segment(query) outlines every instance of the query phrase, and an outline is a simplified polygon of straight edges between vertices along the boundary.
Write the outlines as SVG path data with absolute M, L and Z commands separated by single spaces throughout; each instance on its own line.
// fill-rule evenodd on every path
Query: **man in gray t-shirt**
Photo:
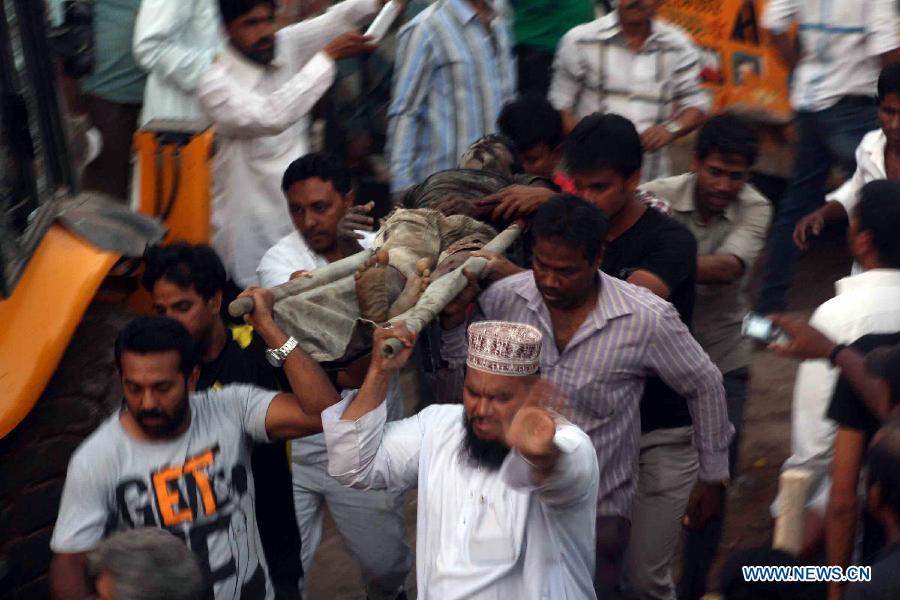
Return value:
M 193 392 L 199 374 L 192 338 L 179 322 L 159 317 L 142 317 L 128 325 L 117 340 L 116 352 L 125 396 L 122 409 L 110 417 L 77 449 L 71 460 L 51 546 L 55 554 L 51 568 L 51 586 L 57 598 L 86 598 L 90 593 L 86 572 L 86 555 L 104 536 L 115 530 L 152 526 L 162 527 L 183 539 L 196 554 L 210 586 L 206 597 L 219 599 L 274 598 L 254 516 L 255 496 L 250 464 L 252 442 L 299 437 L 321 431 L 320 411 L 339 399 L 325 373 L 277 327 L 271 316 L 271 293 L 264 289 L 245 293 L 253 297 L 256 308 L 248 320 L 269 347 L 284 352 L 283 366 L 292 388 L 302 394 L 279 393 L 245 385 L 228 386 L 199 393 Z

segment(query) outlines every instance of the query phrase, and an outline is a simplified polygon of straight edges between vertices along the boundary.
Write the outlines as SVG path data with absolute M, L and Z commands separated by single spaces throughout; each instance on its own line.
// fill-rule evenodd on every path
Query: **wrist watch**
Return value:
M 848 347 L 846 344 L 839 344 L 834 345 L 829 354 L 828 359 L 832 366 L 836 366 L 836 362 L 838 354 Z
M 680 133 L 682 129 L 681 125 L 675 120 L 669 120 L 664 126 L 665 130 L 671 134 L 677 137 Z
M 265 353 L 267 361 L 274 367 L 281 367 L 289 354 L 298 346 L 298 341 L 291 335 L 282 346 L 276 349 L 267 349 Z

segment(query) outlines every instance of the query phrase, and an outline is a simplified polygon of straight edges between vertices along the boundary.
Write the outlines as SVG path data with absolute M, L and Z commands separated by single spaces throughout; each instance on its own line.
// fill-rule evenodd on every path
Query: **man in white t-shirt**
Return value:
M 412 566 L 412 554 L 405 540 L 405 525 L 401 493 L 384 491 L 363 491 L 346 488 L 327 475 L 327 459 L 324 436 L 317 435 L 291 442 L 294 502 L 301 539 L 301 555 L 304 571 L 308 573 L 322 534 L 323 503 L 327 503 L 329 511 L 351 554 L 360 565 L 368 597 L 375 598 L 394 597 L 401 589 Z M 299 273 L 311 271 L 372 246 L 374 235 L 362 232 L 360 241 L 340 234 L 340 225 L 350 211 L 354 201 L 350 173 L 336 158 L 322 153 L 312 153 L 297 159 L 286 170 L 282 184 L 295 230 L 267 252 L 260 263 L 257 273 L 263 286 L 269 287 L 283 283 Z M 403 404 L 395 381 L 388 399 L 389 420 L 403 418 Z M 356 388 L 360 383 L 350 381 L 346 370 L 337 374 L 338 386 Z
M 250 461 L 252 443 L 300 437 L 321 431 L 320 412 L 339 399 L 324 371 L 272 319 L 272 294 L 261 288 L 245 293 L 253 298 L 255 310 L 247 319 L 270 349 L 271 363 L 280 362 L 295 394 L 279 393 L 241 384 L 194 393 L 200 373 L 192 337 L 179 322 L 161 317 L 141 317 L 127 325 L 116 342 L 116 354 L 124 395 L 122 408 L 110 417 L 76 450 L 70 461 L 60 509 L 50 544 L 54 554 L 50 573 L 51 587 L 57 599 L 89 598 L 88 555 L 109 532 L 148 526 L 164 528 L 184 540 L 198 558 L 211 594 L 218 600 L 244 598 L 275 598 L 254 517 L 255 493 Z

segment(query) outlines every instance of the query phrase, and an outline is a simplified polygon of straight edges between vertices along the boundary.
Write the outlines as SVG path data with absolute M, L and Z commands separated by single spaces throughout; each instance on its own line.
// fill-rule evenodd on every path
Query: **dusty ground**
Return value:
M 790 405 L 796 367 L 796 361 L 779 358 L 765 352 L 759 352 L 754 356 L 751 392 L 745 411 L 744 433 L 741 445 L 737 479 L 730 489 L 725 531 L 717 562 L 724 556 L 738 549 L 768 544 L 772 531 L 772 522 L 768 513 L 768 506 L 775 495 L 779 467 L 789 452 L 790 430 Z M 833 282 L 850 271 L 844 241 L 838 232 L 827 233 L 800 262 L 791 300 L 791 311 L 807 317 L 817 305 L 833 295 Z M 314 600 L 354 600 L 364 598 L 359 582 L 359 571 L 345 552 L 333 525 L 329 521 L 309 579 L 308 597 Z M 415 491 L 408 493 L 407 504 L 408 540 L 413 545 L 415 528 Z M 410 576 L 410 589 L 414 589 L 414 577 Z M 715 569 L 711 578 L 716 581 Z

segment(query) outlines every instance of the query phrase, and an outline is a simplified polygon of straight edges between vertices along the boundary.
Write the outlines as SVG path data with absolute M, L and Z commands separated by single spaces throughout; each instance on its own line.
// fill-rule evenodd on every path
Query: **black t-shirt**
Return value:
M 635 271 L 642 270 L 652 273 L 664 281 L 671 291 L 669 299 L 685 323 L 690 326 L 694 306 L 697 253 L 696 240 L 687 228 L 652 208 L 648 208 L 633 226 L 617 238 L 607 243 L 601 268 L 606 274 L 625 280 Z M 692 423 L 686 401 L 657 377 L 649 377 L 641 403 L 641 423 L 643 432 L 690 425 Z
M 843 427 L 863 431 L 866 436 L 866 443 L 870 441 L 881 425 L 879 419 L 868 409 L 863 400 L 844 377 L 840 377 L 828 409 L 827 416 Z M 900 332 L 891 334 L 873 334 L 864 336 L 850 346 L 865 354 L 879 347 L 897 345 L 900 341 Z
M 882 424 L 879 419 L 869 410 L 864 401 L 854 390 L 844 376 L 839 378 L 826 415 L 840 426 L 863 432 L 865 436 L 866 448 Z M 885 540 L 885 533 L 878 522 L 865 512 L 862 518 L 862 557 L 867 564 L 882 547 Z M 850 345 L 864 354 L 883 346 L 893 346 L 900 343 L 900 332 L 892 334 L 867 334 Z
M 303 573 L 300 558 L 300 539 L 293 502 L 293 490 L 290 465 L 285 441 L 278 441 L 267 444 L 255 444 L 251 459 L 251 468 L 254 480 L 257 524 L 270 575 L 280 597 L 298 589 L 298 582 Z M 265 389 L 276 390 L 290 389 L 282 369 L 272 367 L 265 358 L 266 345 L 249 326 L 231 325 L 227 332 L 231 337 L 220 354 L 214 361 L 202 364 L 198 390 L 218 387 L 234 383 L 252 384 Z

